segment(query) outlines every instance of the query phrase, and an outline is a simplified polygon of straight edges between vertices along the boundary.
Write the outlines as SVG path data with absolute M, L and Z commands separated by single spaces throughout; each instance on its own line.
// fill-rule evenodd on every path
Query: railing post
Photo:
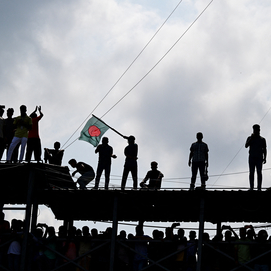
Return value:
M 117 216 L 118 202 L 118 198 L 116 194 L 114 197 L 113 214 L 113 222 L 112 229 L 111 244 L 110 261 L 110 269 L 108 270 L 113 271 L 114 269 L 114 264 L 115 254 L 116 240 L 118 224 Z
M 198 248 L 198 258 L 197 267 L 197 271 L 199 271 L 201 270 L 202 254 L 203 234 L 204 232 L 204 215 L 205 199 L 204 197 L 205 191 L 203 191 L 201 192 L 200 207 L 199 224 L 199 231 Z

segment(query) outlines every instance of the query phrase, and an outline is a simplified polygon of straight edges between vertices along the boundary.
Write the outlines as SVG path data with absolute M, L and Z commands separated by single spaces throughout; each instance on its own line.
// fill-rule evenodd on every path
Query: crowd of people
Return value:
M 12 107 L 7 110 L 7 118 L 3 119 L 4 110 L 5 106 L 0 105 L 0 161 L 6 148 L 7 150 L 7 163 L 14 162 L 22 162 L 24 158 L 25 147 L 27 147 L 25 157 L 25 161 L 30 162 L 32 158 L 32 153 L 37 162 L 41 162 L 41 143 L 39 135 L 39 122 L 42 118 L 41 106 L 36 106 L 35 110 L 28 117 L 26 105 L 20 105 L 20 117 L 12 118 L 14 111 Z M 86 185 L 91 181 L 95 179 L 94 189 L 98 189 L 101 176 L 104 170 L 105 178 L 105 184 L 104 188 L 108 189 L 110 180 L 111 160 L 117 157 L 113 152 L 113 148 L 108 144 L 110 140 L 106 137 L 102 137 L 102 143 L 96 147 L 95 152 L 99 154 L 96 176 L 92 167 L 86 163 L 82 162 L 78 162 L 74 159 L 69 160 L 69 164 L 76 169 L 74 176 L 78 171 L 82 176 L 78 179 L 79 189 L 86 189 Z M 262 167 L 266 162 L 267 153 L 266 140 L 260 134 L 260 126 L 256 123 L 253 127 L 253 133 L 246 140 L 245 147 L 249 149 L 249 180 L 250 190 L 254 190 L 254 182 L 255 168 L 257 173 L 257 190 L 261 192 L 262 184 Z M 195 184 L 198 170 L 200 174 L 201 184 L 201 189 L 205 189 L 208 178 L 209 154 L 209 149 L 207 144 L 203 140 L 203 134 L 199 131 L 196 135 L 197 141 L 191 144 L 188 163 L 191 168 L 192 174 L 190 188 L 192 192 L 195 188 Z M 129 173 L 131 173 L 133 181 L 133 189 L 138 189 L 138 169 L 137 165 L 138 153 L 138 146 L 135 142 L 135 138 L 132 134 L 130 137 L 122 136 L 128 141 L 128 145 L 124 149 L 125 160 L 121 183 L 121 190 L 125 189 L 126 184 Z M 147 173 L 146 177 L 140 184 L 141 188 L 160 189 L 163 174 L 157 170 L 158 163 L 154 160 L 151 164 L 152 171 Z M 44 161 L 57 165 L 61 165 L 63 156 L 64 150 L 60 150 L 60 143 L 55 141 L 54 149 L 44 148 Z M 18 149 L 20 145 L 20 155 L 18 160 Z M 147 178 L 149 179 L 149 185 L 146 184 Z M 39 112 L 39 117 L 36 113 Z
M 57 270 L 79 271 L 81 267 L 87 270 L 108 271 L 112 261 L 111 252 L 112 228 L 107 228 L 105 232 L 100 232 L 95 228 L 90 229 L 85 225 L 82 230 L 72 226 L 68 229 L 63 226 L 59 226 L 57 234 L 54 227 L 39 222 L 31 233 L 28 248 L 30 260 L 25 260 L 26 264 L 31 265 L 32 270 L 45 271 L 60 268 Z M 196 271 L 199 249 L 196 231 L 190 230 L 187 238 L 185 235 L 185 231 L 179 227 L 179 223 L 175 223 L 163 230 L 154 229 L 151 236 L 145 235 L 143 225 L 141 221 L 136 227 L 134 233 L 128 233 L 122 229 L 117 235 L 114 253 L 114 270 L 123 271 L 139 271 L 148 266 L 147 270 L 164 270 L 162 266 L 172 271 Z M 248 266 L 251 270 L 269 270 L 271 262 L 270 252 L 271 244 L 266 230 L 261 229 L 257 234 L 251 225 L 239 229 L 239 235 L 229 226 L 222 226 L 221 231 L 211 239 L 208 233 L 203 233 L 203 242 L 201 256 L 201 271 L 228 271 L 237 267 L 241 270 L 247 270 L 244 265 Z M 10 223 L 4 219 L 4 213 L 1 213 L 0 230 L 0 270 L 3 266 L 11 271 L 18 271 L 20 266 L 23 235 L 23 221 L 14 219 Z
M 36 162 L 42 162 L 42 153 L 41 142 L 39 134 L 39 121 L 43 118 L 43 114 L 41 110 L 41 106 L 36 106 L 35 110 L 28 116 L 27 113 L 27 108 L 24 104 L 20 106 L 20 115 L 14 118 L 13 116 L 14 112 L 14 108 L 7 108 L 7 117 L 5 120 L 3 117 L 5 106 L 0 105 L 0 159 L 1 161 L 5 150 L 6 150 L 6 162 L 8 163 L 12 162 L 15 163 L 24 161 L 29 162 L 32 160 L 32 154 Z M 60 149 L 60 143 L 55 141 L 54 145 L 54 149 L 44 148 L 44 159 L 45 163 L 49 162 L 49 163 L 57 165 L 61 165 L 64 151 Z M 20 156 L 19 153 L 19 147 L 20 149 Z

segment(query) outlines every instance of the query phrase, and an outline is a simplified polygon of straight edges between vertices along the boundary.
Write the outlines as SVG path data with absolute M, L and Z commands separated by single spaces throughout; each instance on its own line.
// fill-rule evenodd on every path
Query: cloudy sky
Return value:
M 261 123 L 261 135 L 267 139 L 268 151 L 271 132 L 268 124 L 271 118 L 270 105 L 270 59 L 271 44 L 270 23 L 271 1 L 241 0 L 237 1 L 183 0 L 176 10 L 128 71 L 112 89 L 114 85 L 178 4 L 180 0 L 140 0 L 64 1 L 55 0 L 39 1 L 33 0 L 23 1 L 0 1 L 0 60 L 1 104 L 15 109 L 15 115 L 19 115 L 19 105 L 27 105 L 29 115 L 37 105 L 41 105 L 44 117 L 40 123 L 40 134 L 43 147 L 52 147 L 55 141 L 60 141 L 65 150 L 64 165 L 72 158 L 88 163 L 96 169 L 97 159 L 93 146 L 83 141 L 76 140 L 88 116 L 94 114 L 125 135 L 134 135 L 139 148 L 138 173 L 140 178 L 144 177 L 153 159 L 159 163 L 159 169 L 165 174 L 162 188 L 189 188 L 191 169 L 187 166 L 190 144 L 194 142 L 196 133 L 201 131 L 210 150 L 209 172 L 210 177 L 206 188 L 248 188 L 248 150 L 244 148 L 245 139 L 252 133 L 252 124 Z M 120 186 L 124 160 L 123 150 L 128 142 L 111 130 L 106 133 L 118 158 L 113 161 L 111 183 L 115 187 Z M 271 187 L 270 163 L 268 158 L 264 173 L 263 187 Z M 209 3 L 210 4 L 200 18 L 189 28 Z M 132 186 L 132 181 L 128 179 L 127 186 Z

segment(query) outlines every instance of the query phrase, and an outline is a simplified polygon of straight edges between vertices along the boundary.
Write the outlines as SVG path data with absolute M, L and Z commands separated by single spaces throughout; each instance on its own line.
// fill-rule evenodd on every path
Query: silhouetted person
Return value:
M 32 120 L 26 113 L 27 109 L 25 105 L 21 105 L 20 108 L 21 115 L 15 118 L 14 123 L 16 127 L 16 130 L 10 146 L 9 148 L 7 160 L 9 163 L 11 160 L 12 154 L 15 147 L 20 143 L 21 143 L 21 147 L 19 161 L 20 162 L 23 160 L 24 154 L 25 149 L 28 137 L 28 131 L 32 129 Z
M 152 239 L 152 238 L 147 235 L 144 235 L 143 226 L 144 225 L 138 225 L 136 228 L 136 234 L 134 238 L 134 240 L 138 240 L 142 242 L 140 242 L 136 242 L 134 243 L 134 247 L 135 253 L 133 261 L 133 269 L 134 271 L 138 271 L 142 269 L 147 266 L 148 260 L 147 261 L 148 253 L 148 247 L 147 243 L 148 241 Z M 143 242 L 141 241 L 145 240 L 147 242 Z
M 39 162 L 41 159 L 41 143 L 39 135 L 39 128 L 38 124 L 40 120 L 43 116 L 43 114 L 41 111 L 41 106 L 36 106 L 35 111 L 30 114 L 30 116 L 32 119 L 32 129 L 29 131 L 28 136 L 27 146 L 26 155 L 26 161 L 30 162 L 33 151 L 34 153 L 34 157 L 37 162 Z M 39 116 L 37 116 L 37 109 L 39 112 Z
M 187 243 L 188 249 L 187 247 L 186 254 L 186 259 L 187 271 L 195 271 L 196 269 L 196 264 L 197 262 L 196 257 L 198 246 L 198 241 L 196 238 L 196 232 L 194 231 L 190 231 L 189 234 L 189 239 Z
M 83 162 L 78 162 L 74 159 L 70 159 L 69 164 L 74 168 L 76 168 L 76 172 L 75 170 L 72 174 L 74 177 L 77 172 L 81 174 L 82 176 L 78 178 L 77 182 L 82 190 L 85 190 L 88 183 L 94 179 L 95 175 L 93 168 L 89 165 Z
M 253 128 L 253 133 L 247 139 L 245 146 L 246 148 L 249 147 L 249 169 L 250 173 L 249 174 L 250 190 L 252 191 L 254 188 L 254 177 L 255 169 L 256 167 L 258 184 L 257 188 L 259 192 L 260 190 L 261 192 L 262 182 L 262 165 L 266 163 L 267 150 L 265 138 L 261 137 L 260 134 L 260 127 L 258 124 L 254 124 L 252 128 Z
M 236 241 L 235 248 L 235 256 L 236 264 L 244 264 L 249 261 L 250 261 L 251 257 L 250 247 L 249 244 L 250 240 L 246 237 L 246 229 L 247 228 L 243 227 L 239 229 L 239 236 L 240 236 L 239 240 Z M 241 269 L 240 267 L 240 270 L 248 270 L 245 268 Z
M 155 189 L 160 189 L 161 187 L 162 178 L 165 176 L 157 169 L 158 165 L 158 163 L 154 161 L 152 162 L 151 163 L 151 170 L 147 172 L 146 176 L 140 184 L 140 185 L 142 188 Z M 147 186 L 146 183 L 149 179 L 149 183 Z
M 60 144 L 59 142 L 55 142 L 54 145 L 54 149 L 52 149 L 44 148 L 44 159 L 46 164 L 49 160 L 49 164 L 60 165 L 62 164 L 62 160 L 64 152 L 64 150 L 60 150 Z
M 0 105 L 0 161 L 2 158 L 2 156 L 4 152 L 5 147 L 4 134 L 4 117 L 3 119 L 4 110 L 5 106 L 4 105 Z
M 191 161 L 192 159 L 192 167 L 191 167 L 192 171 L 192 175 L 190 187 L 190 190 L 194 190 L 196 180 L 197 172 L 199 169 L 201 180 L 201 186 L 204 190 L 205 188 L 205 183 L 206 179 L 205 170 L 208 166 L 208 151 L 209 153 L 208 145 L 202 141 L 204 135 L 200 132 L 198 132 L 196 136 L 197 140 L 197 142 L 193 143 L 190 148 L 190 151 L 188 165 L 191 166 Z
M 127 137 L 123 137 L 126 138 L 128 141 L 128 146 L 125 147 L 124 152 L 125 156 L 126 156 L 123 173 L 122 178 L 121 189 L 124 190 L 128 176 L 129 172 L 131 172 L 133 180 L 133 189 L 137 189 L 137 178 L 138 180 L 137 173 L 137 162 L 138 156 L 137 158 L 138 152 L 138 146 L 135 142 L 135 137 L 131 135 L 132 136 Z
M 8 151 L 11 143 L 14 136 L 16 127 L 14 124 L 14 120 L 13 116 L 14 110 L 13 108 L 8 108 L 7 113 L 7 117 L 4 121 L 4 135 L 6 147 L 7 148 L 6 153 L 6 158 L 7 160 Z M 17 162 L 18 158 L 18 151 L 20 144 L 18 144 L 14 149 L 12 154 L 11 161 L 15 163 Z
M 109 145 L 108 144 L 109 141 L 107 137 L 103 137 L 102 140 L 102 144 L 98 145 L 95 151 L 95 153 L 99 153 L 99 158 L 96 175 L 95 182 L 95 189 L 98 189 L 101 175 L 104 169 L 105 175 L 105 189 L 108 189 L 110 179 L 111 163 L 111 158 L 116 158 L 117 156 L 113 154 L 113 148 Z
M 253 256 L 253 258 L 255 258 L 263 254 L 269 250 L 270 250 L 270 244 L 268 244 L 267 239 L 268 235 L 266 230 L 260 230 L 258 233 L 257 238 L 257 242 L 256 246 L 252 246 L 253 252 L 252 250 Z M 270 254 L 268 254 L 263 256 L 262 256 L 254 261 L 254 270 L 269 270 L 270 262 Z

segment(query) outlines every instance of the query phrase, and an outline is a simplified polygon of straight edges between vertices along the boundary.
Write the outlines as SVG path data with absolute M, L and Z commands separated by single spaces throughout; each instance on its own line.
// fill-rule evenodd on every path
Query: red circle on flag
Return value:
M 89 127 L 88 131 L 89 135 L 94 137 L 98 137 L 101 133 L 100 129 L 94 125 L 93 125 Z

